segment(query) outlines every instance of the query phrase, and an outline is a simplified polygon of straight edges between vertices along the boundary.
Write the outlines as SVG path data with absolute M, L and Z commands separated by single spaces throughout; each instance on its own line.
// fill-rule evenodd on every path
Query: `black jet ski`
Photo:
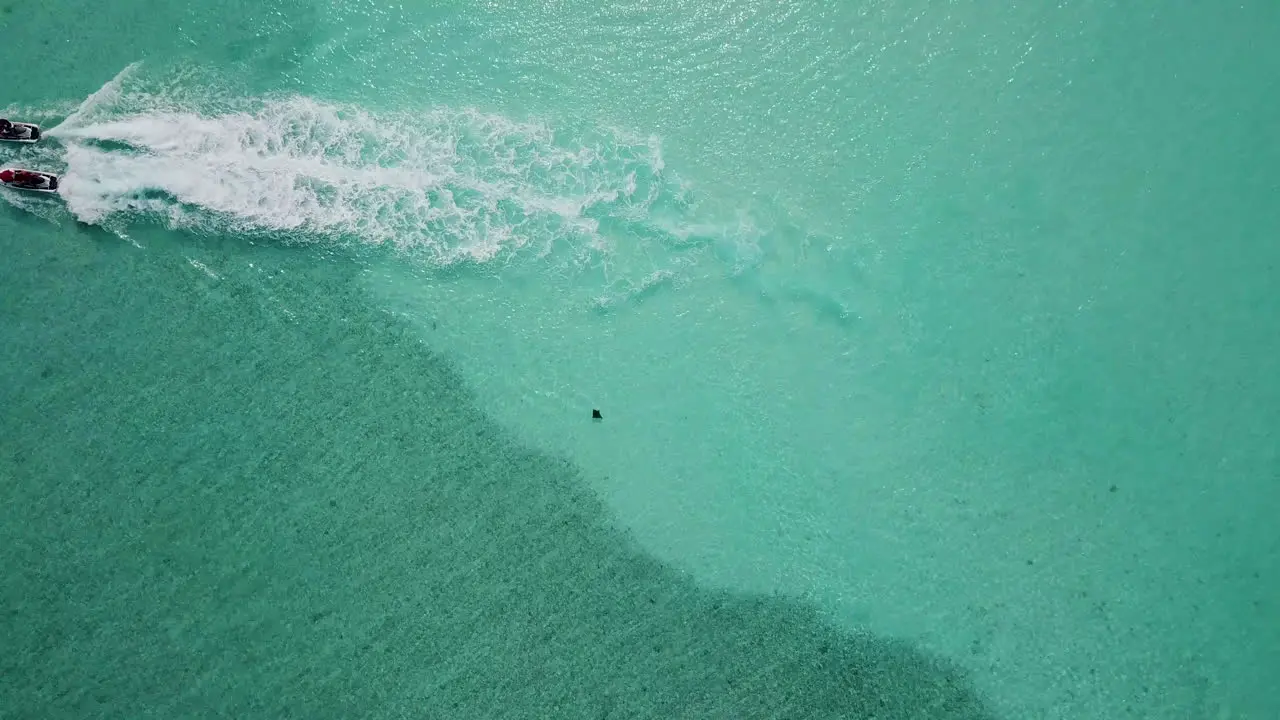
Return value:
M 12 122 L 0 117 L 0 142 L 7 142 L 29 144 L 38 142 L 41 137 L 41 131 L 38 125 L 32 123 Z
M 59 177 L 53 174 L 30 170 L 14 168 L 6 168 L 0 171 L 0 185 L 17 190 L 22 190 L 34 192 L 55 193 L 58 189 Z

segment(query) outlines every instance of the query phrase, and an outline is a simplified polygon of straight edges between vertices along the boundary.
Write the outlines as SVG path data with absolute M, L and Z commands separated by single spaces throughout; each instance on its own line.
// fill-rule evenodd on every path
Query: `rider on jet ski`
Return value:
M 26 127 L 20 126 L 14 124 L 6 118 L 0 118 L 0 137 L 5 137 L 22 138 L 26 137 L 29 131 Z
M 0 173 L 0 180 L 15 185 L 32 189 L 43 189 L 49 187 L 50 183 L 49 178 L 43 175 L 22 170 L 6 170 Z

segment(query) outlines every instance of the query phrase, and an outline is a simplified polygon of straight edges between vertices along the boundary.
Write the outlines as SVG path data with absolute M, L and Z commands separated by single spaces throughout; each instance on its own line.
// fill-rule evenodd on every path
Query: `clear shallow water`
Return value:
M 205 714 L 502 716 L 866 716 L 883 699 L 889 717 L 1274 717 L 1276 595 L 1274 337 L 1274 162 L 1265 44 L 1276 14 L 1262 4 L 1203 17 L 1188 9 L 1155 17 L 1097 2 L 1000 14 L 971 7 L 663 4 L 640 12 L 557 5 L 416 10 L 362 4 L 261 3 L 229 17 L 198 10 L 115 10 L 89 24 L 73 14 L 4 17 L 7 63 L 27 48 L 60 45 L 58 74 L 14 83 L 5 111 L 51 128 L 49 143 L 4 157 L 66 174 L 60 200 L 5 197 L 6 469 L 7 633 L 20 649 L 4 675 L 14 717 Z

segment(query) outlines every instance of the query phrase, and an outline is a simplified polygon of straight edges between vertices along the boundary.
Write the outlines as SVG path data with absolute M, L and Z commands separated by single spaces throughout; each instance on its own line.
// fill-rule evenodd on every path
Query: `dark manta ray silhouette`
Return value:
M 799 601 L 710 591 L 638 550 L 572 463 L 519 446 L 478 408 L 461 377 L 417 340 L 416 329 L 361 302 L 360 279 L 329 262 L 309 264 L 279 250 L 290 271 L 265 287 L 233 274 L 198 294 L 170 276 L 201 237 L 157 238 L 148 245 L 174 262 L 138 262 L 123 253 L 109 273 L 77 272 L 76 260 L 51 252 L 15 258 L 7 297 L 34 299 L 10 305 L 8 323 L 33 330 L 10 334 L 6 366 L 15 373 L 0 418 L 0 469 L 21 501 L 0 503 L 0 545 L 7 553 L 0 585 L 0 633 L 11 661 L 0 675 L 0 696 L 14 717 L 458 718 L 994 720 L 961 671 L 901 640 L 841 633 Z M 49 292 L 46 278 L 62 272 L 77 276 L 76 293 Z M 83 338 L 94 338 L 93 353 L 76 351 Z M 47 412 L 58 398 L 75 412 Z

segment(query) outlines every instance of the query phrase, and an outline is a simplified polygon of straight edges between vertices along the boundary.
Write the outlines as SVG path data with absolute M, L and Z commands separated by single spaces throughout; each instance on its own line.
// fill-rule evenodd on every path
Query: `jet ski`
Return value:
M 22 190 L 35 192 L 56 193 L 58 189 L 59 177 L 53 174 L 30 170 L 14 168 L 0 169 L 0 185 L 17 190 Z
M 0 118 L 0 142 L 7 142 L 29 144 L 36 143 L 41 137 L 41 131 L 39 126 L 33 123 L 13 122 Z

